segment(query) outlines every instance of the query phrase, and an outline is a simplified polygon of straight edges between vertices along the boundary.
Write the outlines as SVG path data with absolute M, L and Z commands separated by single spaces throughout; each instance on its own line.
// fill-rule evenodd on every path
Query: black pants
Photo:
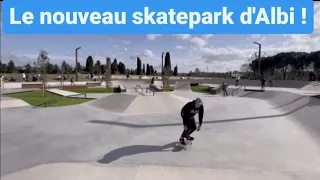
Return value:
M 195 118 L 193 117 L 182 117 L 183 121 L 184 128 L 187 127 L 187 129 L 184 129 L 181 135 L 181 137 L 185 138 L 191 135 L 196 129 L 196 125 Z
M 227 90 L 223 90 L 223 96 L 228 96 L 228 94 Z

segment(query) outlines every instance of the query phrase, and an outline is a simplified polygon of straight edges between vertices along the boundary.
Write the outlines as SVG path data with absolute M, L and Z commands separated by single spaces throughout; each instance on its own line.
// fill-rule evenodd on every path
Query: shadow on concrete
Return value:
M 300 96 L 302 97 L 299 97 L 291 101 L 276 107 L 270 109 L 277 109 L 282 107 L 287 106 L 296 102 L 300 100 L 305 98 L 305 96 Z
M 265 90 L 263 89 L 245 89 L 242 91 L 249 92 L 265 92 Z
M 244 94 L 238 97 L 246 97 L 255 93 L 257 92 L 248 92 Z
M 109 153 L 105 154 L 103 158 L 97 161 L 99 163 L 104 164 L 108 164 L 121 158 L 125 156 L 129 156 L 143 153 L 158 152 L 167 152 L 169 151 L 174 152 L 178 152 L 184 149 L 176 144 L 180 143 L 177 140 L 176 142 L 172 142 L 168 144 L 162 145 L 164 146 L 150 145 L 135 145 L 122 147 L 111 151 Z
M 251 120 L 264 119 L 281 117 L 289 115 L 304 108 L 308 106 L 313 106 L 313 102 L 311 105 L 309 101 L 308 103 L 307 103 L 296 108 L 292 110 L 282 114 L 265 116 L 260 116 L 250 117 L 240 118 L 228 119 L 220 120 L 204 121 L 203 124 L 225 123 L 230 122 L 244 121 Z M 101 120 L 91 120 L 86 122 L 93 123 L 118 126 L 133 128 L 145 128 L 162 127 L 177 126 L 181 126 L 181 123 L 159 124 L 155 124 L 147 125 L 137 124 L 122 122 L 107 121 Z

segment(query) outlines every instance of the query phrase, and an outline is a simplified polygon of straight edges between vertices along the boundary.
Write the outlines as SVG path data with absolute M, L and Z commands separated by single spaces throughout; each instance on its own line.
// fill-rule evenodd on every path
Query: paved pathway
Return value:
M 52 93 L 67 97 L 68 96 L 77 96 L 84 95 L 80 93 L 76 93 L 74 92 L 68 91 L 57 89 L 47 89 L 47 91 Z

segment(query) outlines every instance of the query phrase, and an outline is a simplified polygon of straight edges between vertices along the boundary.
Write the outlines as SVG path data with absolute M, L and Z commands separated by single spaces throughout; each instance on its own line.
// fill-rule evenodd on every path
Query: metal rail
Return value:
M 239 92 L 239 90 L 240 90 L 244 87 L 246 86 L 241 86 L 239 87 L 238 87 L 232 91 L 232 96 L 235 96 L 233 95 Z
M 155 94 L 155 91 L 154 90 L 150 88 L 146 88 L 146 93 L 149 93 L 149 89 L 152 93 L 154 97 Z
M 78 97 L 80 95 L 84 95 L 84 99 L 85 98 L 87 97 L 85 93 L 81 94 L 79 94 L 67 96 L 61 96 L 57 98 L 49 99 L 51 100 L 46 100 L 45 102 L 35 106 L 36 107 L 44 106 L 46 109 L 46 107 L 50 107 L 52 105 L 50 104 L 55 104 L 55 103 L 64 99 L 65 98 L 73 98 L 73 96 Z
M 136 85 L 137 87 L 141 89 L 141 90 L 143 94 L 143 89 L 141 85 Z

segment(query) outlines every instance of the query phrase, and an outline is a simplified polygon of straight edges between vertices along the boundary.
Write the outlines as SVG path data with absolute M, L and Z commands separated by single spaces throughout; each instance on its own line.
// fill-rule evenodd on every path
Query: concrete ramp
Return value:
M 162 87 L 163 86 L 163 82 L 161 81 L 154 81 L 154 85 L 157 86 Z
M 12 99 L 8 100 L 1 100 L 1 109 L 5 108 L 9 108 L 22 107 L 31 106 L 31 105 L 22 100 L 18 99 Z
M 136 88 L 137 85 L 146 86 L 147 86 L 151 83 L 148 81 L 136 81 L 124 80 L 120 81 L 122 80 L 117 80 L 115 81 L 111 81 L 112 85 L 112 86 L 117 87 L 120 85 L 120 86 L 122 85 L 126 87 L 126 89 L 132 89 Z
M 96 179 L 147 180 L 151 179 L 172 180 L 193 180 L 197 178 L 209 180 L 318 180 L 320 176 L 320 146 L 316 144 L 317 134 L 319 130 L 319 111 L 320 103 L 315 98 L 295 95 L 287 92 L 256 92 L 246 97 L 212 97 L 202 96 L 206 108 L 211 107 L 205 111 L 202 131 L 194 133 L 196 140 L 190 150 L 184 151 L 176 147 L 182 128 L 182 122 L 178 112 L 167 115 L 158 115 L 118 116 L 88 107 L 89 103 L 100 101 L 93 101 L 77 106 L 40 109 L 31 108 L 27 110 L 23 108 L 4 110 L 1 116 L 1 178 L 5 180 L 31 179 L 52 180 L 64 179 L 77 180 Z M 193 94 L 184 98 L 167 93 L 157 93 L 156 97 L 128 96 L 124 94 L 116 94 L 100 99 L 119 107 L 115 111 L 130 114 L 137 112 L 148 113 L 152 112 L 163 113 L 168 109 L 172 112 L 178 110 Z M 120 108 L 117 104 L 128 100 L 124 97 L 134 99 L 126 109 L 124 104 Z M 58 162 L 87 162 L 85 163 L 62 163 Z
M 163 87 L 162 89 L 163 85 L 163 82 L 161 81 L 154 81 L 154 84 L 149 86 L 151 87 L 150 88 L 157 92 L 159 92 L 163 91 Z
M 216 180 L 237 180 L 241 179 L 246 180 L 295 180 L 299 179 L 310 180 L 315 180 L 318 178 L 318 174 L 313 174 L 295 173 L 276 171 L 247 170 L 235 169 L 212 169 L 208 168 L 186 167 L 164 166 L 146 166 L 148 165 L 140 166 L 106 166 L 87 163 L 58 163 L 54 164 L 47 164 L 20 171 L 14 174 L 1 177 L 2 180 L 20 180 L 24 179 L 41 180 L 51 179 L 60 180 L 64 179 L 87 180 L 105 180 L 106 178 L 114 180 L 146 180 L 153 179 L 158 180 L 162 179 L 169 180 L 193 180 L 199 178 L 199 179 Z
M 190 82 L 188 81 L 176 81 L 175 84 L 174 91 L 191 91 L 191 89 Z
M 319 119 L 320 99 L 310 96 L 305 96 L 298 93 L 287 92 L 281 91 L 267 91 L 263 92 L 241 92 L 239 95 L 244 98 L 253 98 L 263 100 L 267 102 L 272 106 L 270 109 L 281 111 L 293 121 L 297 122 L 301 127 L 305 128 L 307 132 L 309 132 L 317 143 L 320 144 L 320 123 Z
M 320 94 L 320 82 L 313 82 L 307 85 L 302 88 L 301 89 L 301 90 L 310 91 L 318 91 Z
M 190 99 L 182 97 L 169 93 L 156 93 L 154 96 L 150 95 L 143 95 L 121 94 L 115 94 L 105 97 L 101 98 L 89 103 L 92 107 L 97 108 L 121 115 L 135 115 L 158 114 L 170 114 L 179 111 L 186 102 L 190 101 Z
M 137 96 L 137 97 L 128 107 L 124 112 L 125 115 L 129 115 L 156 114 L 169 114 L 174 113 L 180 111 L 183 106 L 187 102 L 191 100 L 189 99 L 177 96 L 172 94 L 166 93 L 158 93 L 154 96 Z
M 96 108 L 106 110 L 117 113 L 123 113 L 131 103 L 135 100 L 137 96 L 136 95 L 122 94 L 113 94 L 90 102 L 90 105 Z
M 57 89 L 47 89 L 47 91 L 58 95 L 66 97 L 71 96 L 76 96 L 81 95 L 80 93 L 76 93 L 74 92 L 68 91 Z

